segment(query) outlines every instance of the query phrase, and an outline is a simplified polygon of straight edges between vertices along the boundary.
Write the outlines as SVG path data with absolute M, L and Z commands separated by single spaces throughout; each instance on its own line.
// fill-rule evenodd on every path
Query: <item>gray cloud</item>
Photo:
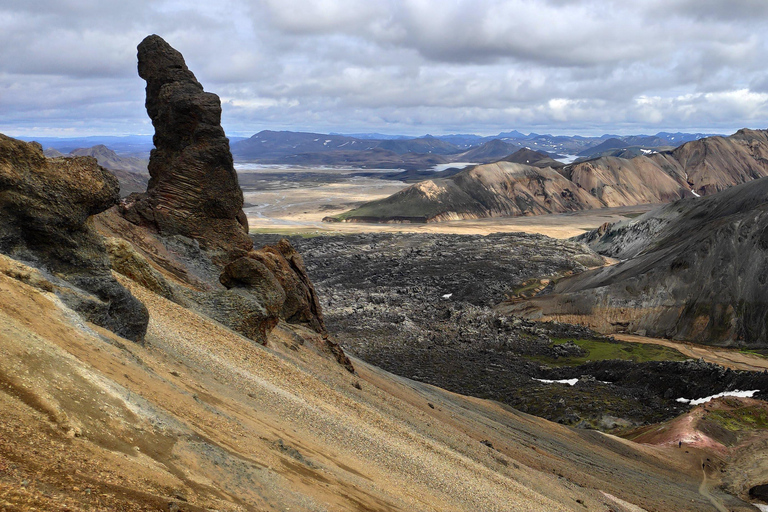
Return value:
M 713 0 L 651 0 L 633 3 L 616 0 L 451 0 L 223 0 L 209 5 L 189 0 L 139 0 L 128 2 L 85 0 L 7 0 L 0 5 L 0 102 L 0 131 L 20 135 L 37 132 L 124 133 L 151 132 L 143 107 L 143 83 L 136 75 L 136 46 L 146 34 L 158 33 L 180 50 L 204 87 L 221 95 L 227 132 L 249 134 L 266 128 L 347 131 L 394 131 L 412 133 L 453 131 L 489 133 L 503 129 L 563 132 L 636 132 L 660 129 L 715 129 L 727 131 L 743 126 L 764 127 L 768 118 L 768 76 L 761 61 L 766 49 L 768 3 L 761 0 L 740 0 L 726 3 Z

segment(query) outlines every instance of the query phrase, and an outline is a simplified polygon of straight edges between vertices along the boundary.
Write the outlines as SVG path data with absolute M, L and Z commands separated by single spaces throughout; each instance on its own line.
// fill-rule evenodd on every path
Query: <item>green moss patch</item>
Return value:
M 649 361 L 682 361 L 689 358 L 674 349 L 660 345 L 606 340 L 582 339 L 553 339 L 553 345 L 571 342 L 582 348 L 586 352 L 580 356 L 554 358 L 541 356 L 536 356 L 532 359 L 554 366 L 578 366 L 591 361 L 608 360 L 628 360 L 638 363 Z
M 756 406 L 749 407 L 742 407 L 731 410 L 718 410 L 710 411 L 707 416 L 707 420 L 716 422 L 729 431 L 760 430 L 768 429 L 768 410 L 762 407 Z

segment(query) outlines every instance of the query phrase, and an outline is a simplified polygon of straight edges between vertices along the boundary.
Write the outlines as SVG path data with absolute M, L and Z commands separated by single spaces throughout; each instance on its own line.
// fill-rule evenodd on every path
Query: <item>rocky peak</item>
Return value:
M 146 82 L 146 108 L 155 129 L 154 142 L 156 146 L 151 155 L 148 169 L 151 177 L 146 194 L 134 196 L 123 205 L 123 213 L 128 220 L 138 224 L 149 224 L 165 235 L 182 235 L 196 240 L 208 250 L 224 252 L 222 259 L 228 260 L 232 253 L 248 251 L 253 245 L 247 234 L 247 221 L 242 210 L 243 200 L 229 147 L 229 143 L 221 126 L 221 105 L 217 95 L 206 92 L 186 65 L 181 54 L 158 36 L 150 35 L 138 45 L 138 73 Z

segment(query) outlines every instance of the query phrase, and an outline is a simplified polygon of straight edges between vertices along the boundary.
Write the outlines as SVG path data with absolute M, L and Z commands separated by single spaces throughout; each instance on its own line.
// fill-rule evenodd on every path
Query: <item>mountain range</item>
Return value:
M 601 157 L 564 166 L 537 167 L 529 161 L 515 165 L 502 161 L 466 169 L 453 176 L 426 180 L 402 190 L 389 197 L 367 203 L 357 208 L 326 220 L 362 222 L 430 222 L 442 220 L 554 213 L 595 208 L 664 203 L 683 198 L 706 195 L 768 175 L 768 131 L 744 129 L 729 137 L 709 137 L 689 142 L 673 150 L 645 154 L 629 159 L 614 157 Z M 505 160 L 523 161 L 514 154 Z M 551 166 L 551 159 L 539 160 Z

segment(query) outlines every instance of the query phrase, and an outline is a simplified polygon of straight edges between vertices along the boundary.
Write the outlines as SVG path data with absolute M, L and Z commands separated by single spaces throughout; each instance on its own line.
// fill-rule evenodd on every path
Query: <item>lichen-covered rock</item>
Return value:
M 268 245 L 260 249 L 249 252 L 248 257 L 261 263 L 273 274 L 285 292 L 285 301 L 282 306 L 280 314 L 287 322 L 306 324 L 319 333 L 326 333 L 321 309 L 315 289 L 308 276 L 302 257 L 287 240 L 282 239 L 275 245 Z
M 94 158 L 88 157 L 46 159 L 39 144 L 23 142 L 0 134 L 0 252 L 43 269 L 53 276 L 86 293 L 60 293 L 62 300 L 89 320 L 122 336 L 134 340 L 141 340 L 146 332 L 149 317 L 146 308 L 115 280 L 111 273 L 110 263 L 101 237 L 90 228 L 89 217 L 103 211 L 117 203 L 119 186 L 116 178 L 98 165 Z
M 148 170 L 151 176 L 146 194 L 135 195 L 123 204 L 124 215 L 133 222 L 155 226 L 161 234 L 179 234 L 198 240 L 206 249 L 228 253 L 239 250 L 247 252 L 253 245 L 247 234 L 247 221 L 242 211 L 243 197 L 234 168 L 228 140 L 221 126 L 221 105 L 217 95 L 206 92 L 186 65 L 182 55 L 157 35 L 150 35 L 138 45 L 138 73 L 146 82 L 146 109 L 155 129 L 154 141 L 155 147 L 151 154 Z
M 180 298 L 174 292 L 173 287 L 161 273 L 154 269 L 147 259 L 136 251 L 130 243 L 122 239 L 111 237 L 105 239 L 105 245 L 113 269 L 118 272 L 159 295 L 176 302 L 180 302 Z

